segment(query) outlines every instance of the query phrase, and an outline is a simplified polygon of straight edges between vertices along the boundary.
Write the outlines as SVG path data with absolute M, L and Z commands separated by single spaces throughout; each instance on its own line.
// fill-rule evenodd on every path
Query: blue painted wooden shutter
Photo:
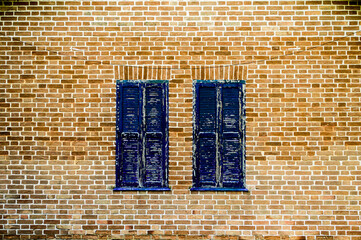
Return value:
M 131 82 L 117 83 L 117 137 L 117 186 L 138 187 L 140 183 L 139 180 L 139 168 L 141 160 L 141 154 L 142 150 L 141 141 L 141 135 L 142 103 L 142 93 L 140 84 Z
M 167 118 L 166 113 L 167 87 L 166 83 L 146 83 L 144 90 L 144 139 L 143 146 L 145 159 L 144 160 L 144 174 L 142 174 L 144 177 L 143 181 L 145 187 L 165 187 L 167 184 L 166 170 L 167 146 Z
M 225 83 L 220 86 L 221 93 L 220 100 L 221 112 L 219 133 L 220 145 L 220 168 L 221 170 L 220 185 L 225 188 L 232 187 L 240 187 L 242 184 L 242 159 L 241 122 L 241 93 L 240 88 L 242 85 L 238 83 Z
M 194 87 L 195 91 L 194 120 L 193 132 L 194 150 L 193 160 L 194 162 L 194 168 L 193 177 L 194 181 L 193 188 L 202 190 L 209 189 L 240 189 L 244 190 L 244 172 L 245 138 L 244 134 L 245 120 L 245 112 L 243 100 L 243 86 L 241 82 L 230 82 L 202 81 L 195 83 Z
M 123 81 L 117 83 L 117 122 L 116 153 L 116 186 L 121 190 L 147 188 L 145 189 L 168 188 L 168 93 L 168 83 L 164 81 L 150 81 L 146 82 L 132 81 Z
M 195 93 L 196 100 L 195 117 L 196 123 L 194 126 L 195 155 L 195 160 L 196 161 L 195 168 L 195 182 L 197 187 L 216 187 L 217 154 L 217 91 L 216 84 L 212 83 L 200 83 L 195 86 L 196 95 Z

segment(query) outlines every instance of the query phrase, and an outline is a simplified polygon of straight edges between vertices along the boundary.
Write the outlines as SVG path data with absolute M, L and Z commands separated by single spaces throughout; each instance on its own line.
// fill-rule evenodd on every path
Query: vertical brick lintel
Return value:
M 115 66 L 115 79 L 118 80 L 170 80 L 171 78 L 171 68 L 167 68 L 163 66 Z
M 191 74 L 193 80 L 247 80 L 247 71 L 246 66 L 231 66 L 191 66 Z M 171 80 L 171 74 L 172 68 L 168 68 L 163 66 L 115 66 L 115 79 L 118 80 Z

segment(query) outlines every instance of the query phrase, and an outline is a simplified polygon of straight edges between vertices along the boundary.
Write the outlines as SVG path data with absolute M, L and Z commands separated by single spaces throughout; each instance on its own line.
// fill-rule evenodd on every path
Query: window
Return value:
M 113 190 L 170 190 L 168 187 L 168 82 L 164 81 L 117 81 L 116 120 L 116 186 Z
M 190 190 L 195 190 L 212 191 L 216 190 L 229 191 L 248 191 L 245 187 L 245 106 L 244 81 L 196 81 L 194 84 L 194 111 L 193 142 L 193 186 Z

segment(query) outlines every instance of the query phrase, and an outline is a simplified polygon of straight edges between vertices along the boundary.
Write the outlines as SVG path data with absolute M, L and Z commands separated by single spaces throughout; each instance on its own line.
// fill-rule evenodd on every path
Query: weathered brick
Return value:
M 3 1 L 0 5 L 1 44 L 0 51 L 0 203 L 0 239 L 258 239 L 359 239 L 361 221 L 359 212 L 361 176 L 360 67 L 360 38 L 358 33 L 361 19 L 359 1 L 89 1 Z M 192 184 L 192 82 L 197 79 L 210 80 L 246 80 L 246 104 L 247 138 L 246 175 L 249 192 L 192 192 L 188 189 Z M 115 82 L 119 79 L 134 80 L 143 79 L 169 80 L 169 175 L 171 192 L 112 192 L 115 181 Z

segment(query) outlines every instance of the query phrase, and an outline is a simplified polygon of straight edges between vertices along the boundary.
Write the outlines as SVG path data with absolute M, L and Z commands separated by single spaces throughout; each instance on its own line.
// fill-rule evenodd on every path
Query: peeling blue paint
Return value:
M 245 181 L 245 105 L 243 81 L 201 81 L 199 80 L 194 82 L 194 113 L 193 136 L 193 186 L 190 190 L 207 191 L 246 191 Z
M 116 115 L 117 119 L 116 134 L 116 186 L 113 190 L 167 190 L 168 189 L 168 81 L 117 81 L 117 100 Z

